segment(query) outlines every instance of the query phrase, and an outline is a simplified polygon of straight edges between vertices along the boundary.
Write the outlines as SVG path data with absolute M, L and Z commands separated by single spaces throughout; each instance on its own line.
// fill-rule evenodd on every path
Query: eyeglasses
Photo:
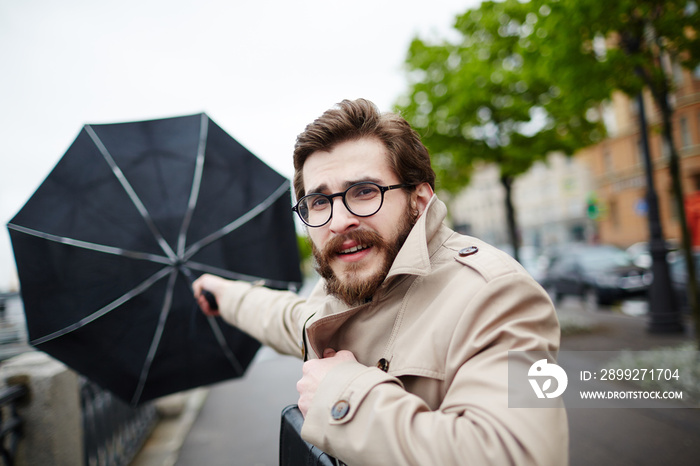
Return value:
M 352 185 L 343 192 L 328 195 L 317 193 L 312 193 L 301 198 L 292 210 L 297 213 L 302 221 L 310 227 L 320 227 L 331 221 L 333 210 L 333 198 L 338 197 L 342 198 L 343 203 L 350 213 L 359 217 L 368 217 L 377 213 L 382 206 L 385 192 L 394 189 L 412 187 L 407 184 L 399 184 L 388 186 L 381 186 L 372 182 L 361 182 Z

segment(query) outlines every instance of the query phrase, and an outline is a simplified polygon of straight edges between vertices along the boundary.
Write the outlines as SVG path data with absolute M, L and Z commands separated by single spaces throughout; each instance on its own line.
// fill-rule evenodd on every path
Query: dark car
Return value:
M 581 297 L 589 309 L 599 305 L 608 305 L 620 300 L 636 297 L 645 297 L 653 276 L 650 271 L 634 264 L 631 258 L 624 250 L 608 245 L 573 245 L 561 249 L 551 259 L 543 284 L 554 301 L 565 295 L 572 295 Z
M 682 311 L 687 312 L 691 312 L 689 304 L 687 287 L 688 279 L 685 256 L 683 254 L 679 254 L 669 261 L 669 270 L 671 282 L 678 307 Z M 700 288 L 700 251 L 695 251 L 693 254 L 695 265 L 696 283 Z

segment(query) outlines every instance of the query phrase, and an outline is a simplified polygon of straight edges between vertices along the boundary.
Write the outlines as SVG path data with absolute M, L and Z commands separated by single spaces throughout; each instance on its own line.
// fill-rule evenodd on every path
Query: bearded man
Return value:
M 435 175 L 430 165 L 430 156 L 416 132 L 398 114 L 380 113 L 370 101 L 343 101 L 310 124 L 298 137 L 294 152 L 296 212 L 307 227 L 320 279 L 308 299 L 286 292 L 204 274 L 193 284 L 194 292 L 204 313 L 221 317 L 279 352 L 304 357 L 303 375 L 296 387 L 300 394 L 298 405 L 305 418 L 301 437 L 347 464 L 407 465 L 498 464 L 564 465 L 568 463 L 568 427 L 564 408 L 526 409 L 508 408 L 508 351 L 558 351 L 560 331 L 551 300 L 518 263 L 504 253 L 475 238 L 459 235 L 443 224 L 448 209 L 434 194 Z M 221 310 L 211 309 L 201 290 L 213 292 Z

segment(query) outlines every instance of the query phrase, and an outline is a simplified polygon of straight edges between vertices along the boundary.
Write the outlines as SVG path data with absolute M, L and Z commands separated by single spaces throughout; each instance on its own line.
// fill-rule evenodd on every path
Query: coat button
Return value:
M 387 372 L 389 368 L 389 362 L 384 358 L 382 358 L 378 361 L 377 366 L 378 368 L 385 372 Z
M 339 420 L 345 417 L 349 410 L 349 404 L 346 400 L 341 400 L 336 402 L 331 409 L 331 415 L 334 420 Z
M 462 249 L 458 252 L 459 256 L 464 257 L 475 254 L 478 250 L 479 249 L 475 246 L 470 246 Z

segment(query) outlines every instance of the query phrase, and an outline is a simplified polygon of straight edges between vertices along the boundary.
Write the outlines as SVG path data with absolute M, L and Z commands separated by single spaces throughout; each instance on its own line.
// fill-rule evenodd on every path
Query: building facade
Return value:
M 638 119 L 637 100 L 616 93 L 606 111 L 605 119 L 609 137 L 598 144 L 584 148 L 571 157 L 551 153 L 546 162 L 539 162 L 514 182 L 513 200 L 521 244 L 541 249 L 554 245 L 575 242 L 596 242 L 616 245 L 625 248 L 637 242 L 647 241 L 649 234 L 646 195 L 646 175 Z M 700 246 L 700 68 L 692 72 L 676 68 L 674 72 L 675 91 L 671 99 L 674 110 L 673 121 L 675 143 L 680 156 L 682 181 L 688 221 L 696 246 Z M 476 168 L 469 186 L 449 201 L 453 224 L 456 229 L 481 238 L 496 245 L 508 245 L 504 200 L 504 190 L 499 181 L 499 168 L 494 165 L 483 165 Z M 668 166 L 669 153 L 660 134 L 661 115 L 651 98 L 646 94 L 645 101 L 653 173 L 663 232 L 666 239 L 680 240 L 679 214 L 675 205 Z
M 544 161 L 538 162 L 526 173 L 517 178 L 513 186 L 512 197 L 521 244 L 540 250 L 558 244 L 592 240 L 595 233 L 593 221 L 587 217 L 587 199 L 593 188 L 588 166 L 580 160 L 558 153 L 553 153 Z M 455 228 L 499 246 L 509 245 L 504 202 L 504 189 L 499 181 L 500 173 L 497 165 L 489 164 L 478 167 L 472 177 L 471 184 L 450 202 L 452 220 Z
M 646 194 L 647 188 L 642 139 L 640 133 L 638 119 L 638 106 L 636 100 L 620 94 L 613 98 L 614 125 L 609 128 L 610 137 L 596 145 L 588 147 L 576 154 L 576 158 L 585 162 L 590 168 L 598 211 L 596 226 L 600 242 L 626 247 L 636 242 L 647 241 L 649 234 Z M 692 214 L 700 191 L 700 69 L 693 71 L 676 69 L 674 75 L 676 90 L 670 100 L 674 109 L 673 124 L 675 145 L 679 154 L 682 183 L 689 223 L 692 230 L 699 230 L 699 218 Z M 664 238 L 679 240 L 681 236 L 679 215 L 672 189 L 672 182 L 669 170 L 669 151 L 661 136 L 661 113 L 648 94 L 644 98 L 654 182 Z

